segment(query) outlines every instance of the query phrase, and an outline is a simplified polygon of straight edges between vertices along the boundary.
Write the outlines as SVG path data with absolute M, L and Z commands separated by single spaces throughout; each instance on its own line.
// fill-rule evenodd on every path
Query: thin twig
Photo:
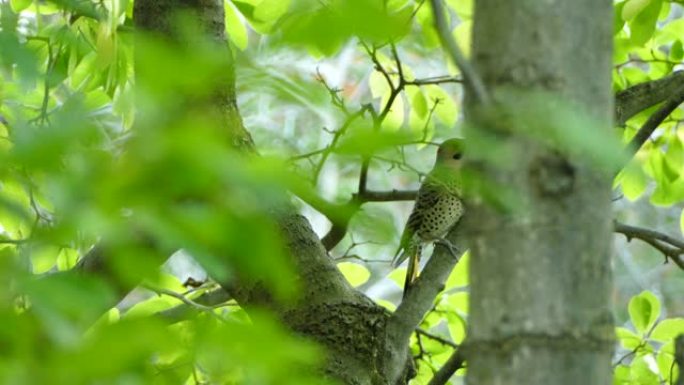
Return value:
M 614 231 L 621 234 L 625 235 L 628 241 L 632 239 L 638 239 L 650 245 L 658 250 L 666 257 L 666 261 L 671 260 L 679 267 L 684 270 L 684 260 L 682 260 L 681 255 L 684 254 L 684 240 L 650 229 L 627 225 L 616 221 L 614 223 Z
M 181 301 L 186 305 L 196 309 L 207 313 L 211 316 L 217 319 L 222 322 L 225 322 L 225 319 L 224 319 L 214 312 L 214 308 L 200 304 L 188 298 L 182 294 L 167 289 L 154 287 L 147 285 L 142 285 L 147 289 L 154 292 L 159 295 L 164 295 L 172 297 Z
M 439 336 L 431 333 L 426 330 L 419 327 L 415 329 L 417 333 L 440 343 L 451 347 L 455 349 L 458 348 L 459 345 L 449 340 Z
M 419 79 L 411 80 L 406 80 L 405 83 L 408 87 L 410 85 L 414 86 L 433 85 L 437 85 L 447 83 L 463 83 L 463 79 L 447 75 L 442 76 L 438 76 Z
M 644 341 L 643 341 L 633 349 L 620 357 L 620 358 L 613 363 L 612 367 L 615 368 L 620 365 L 623 361 L 632 356 L 636 354 L 640 349 L 644 347 L 646 342 Z

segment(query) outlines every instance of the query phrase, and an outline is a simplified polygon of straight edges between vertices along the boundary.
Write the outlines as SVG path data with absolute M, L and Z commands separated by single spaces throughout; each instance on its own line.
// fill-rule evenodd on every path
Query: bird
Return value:
M 407 221 L 402 234 L 399 247 L 396 252 L 393 262 L 395 267 L 409 259 L 403 294 L 405 298 L 418 275 L 419 262 L 422 249 L 425 244 L 437 241 L 447 242 L 442 239 L 454 225 L 458 223 L 465 211 L 462 195 L 460 172 L 464 147 L 462 139 L 455 138 L 444 141 L 439 147 L 433 168 L 424 179 L 418 191 L 413 209 Z

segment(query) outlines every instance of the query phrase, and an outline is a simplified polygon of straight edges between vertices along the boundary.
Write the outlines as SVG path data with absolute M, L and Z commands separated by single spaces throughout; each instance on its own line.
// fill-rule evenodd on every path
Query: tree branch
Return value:
M 656 80 L 635 85 L 617 93 L 615 103 L 615 118 L 618 126 L 623 126 L 629 118 L 648 108 L 666 100 L 684 85 L 684 71 L 678 71 L 661 79 Z
M 191 299 L 180 293 L 175 292 L 167 289 L 162 288 L 158 288 L 151 286 L 147 285 L 143 285 L 143 287 L 159 295 L 164 295 L 172 297 L 180 301 L 184 304 L 194 309 L 207 313 L 211 316 L 222 322 L 225 322 L 225 320 L 214 312 L 214 307 L 204 305 Z
M 666 261 L 671 260 L 679 267 L 684 270 L 684 260 L 682 260 L 681 255 L 684 254 L 684 240 L 650 229 L 627 225 L 614 220 L 614 231 L 624 235 L 629 242 L 633 239 L 638 239 L 650 245 L 658 250 L 666 257 Z
M 198 314 L 201 309 L 184 303 L 168 309 L 156 313 L 156 315 L 170 323 L 177 323 Z M 225 289 L 219 288 L 214 290 L 208 291 L 193 300 L 196 303 L 208 308 L 213 308 L 232 299 L 229 293 Z
M 359 201 L 363 203 L 370 202 L 378 202 L 401 201 L 410 201 L 414 200 L 417 195 L 417 190 L 398 190 L 394 190 L 386 191 L 372 191 L 368 190 L 361 194 L 357 194 L 356 196 Z
M 428 384 L 429 385 L 442 385 L 446 384 L 456 371 L 463 367 L 465 360 L 465 358 L 462 353 L 460 347 L 457 347 L 456 349 L 449 358 L 444 364 L 435 374 Z
M 445 345 L 449 346 L 455 349 L 459 347 L 458 346 L 457 344 L 451 341 L 434 334 L 431 333 L 419 327 L 418 326 L 415 330 L 417 334 L 422 335 L 428 338 L 436 341 L 444 345 Z
M 413 80 L 409 80 L 405 81 L 406 86 L 407 85 L 419 86 L 426 85 L 452 83 L 463 83 L 462 79 L 446 75 L 447 76 L 439 76 L 420 79 Z
M 327 234 L 321 239 L 324 246 L 328 251 L 335 247 L 346 235 L 348 226 L 351 219 L 361 207 L 362 203 L 373 202 L 408 201 L 416 199 L 417 191 L 413 190 L 372 191 L 366 189 L 365 191 L 361 191 L 354 194 L 348 203 L 339 206 L 337 209 L 346 211 L 348 213 L 340 220 L 332 220 L 333 216 L 329 216 L 328 213 L 318 210 L 333 222 L 333 225 Z
M 400 304 L 388 322 L 388 336 L 394 343 L 396 352 L 401 352 L 407 350 L 411 334 L 420 323 L 424 316 L 432 307 L 434 299 L 443 289 L 444 283 L 459 260 L 460 256 L 453 255 L 446 247 L 440 244 L 435 246 L 433 253 L 412 288 Z M 462 249 L 463 241 L 463 223 L 459 222 L 448 234 L 446 239 L 457 248 Z M 402 367 L 400 364 L 395 367 Z
M 641 127 L 628 145 L 628 149 L 633 156 L 649 138 L 657 128 L 678 106 L 684 102 L 684 83 L 675 92 L 669 96 L 661 107 L 654 113 L 647 120 Z
M 486 105 L 490 104 L 490 97 L 482 79 L 469 62 L 458 46 L 452 35 L 444 14 L 444 11 L 440 0 L 430 0 L 434 17 L 435 27 L 438 33 L 442 45 L 447 53 L 454 63 L 460 70 L 466 83 L 472 90 L 476 98 L 481 104 Z

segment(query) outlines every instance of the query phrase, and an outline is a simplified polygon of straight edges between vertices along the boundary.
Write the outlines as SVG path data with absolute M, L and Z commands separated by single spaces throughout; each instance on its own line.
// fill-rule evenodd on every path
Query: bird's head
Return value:
M 463 142 L 464 143 L 463 139 L 453 138 L 455 139 L 449 139 L 443 142 L 439 147 L 438 152 L 437 150 L 436 166 L 447 167 L 451 169 L 460 169 L 462 161 L 461 160 L 464 148 Z

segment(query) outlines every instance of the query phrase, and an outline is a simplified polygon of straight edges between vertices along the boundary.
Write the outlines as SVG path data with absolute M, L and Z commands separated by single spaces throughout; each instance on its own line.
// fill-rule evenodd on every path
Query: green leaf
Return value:
M 622 7 L 621 13 L 622 19 L 626 21 L 630 21 L 645 9 L 648 5 L 655 0 L 628 0 Z
M 471 38 L 472 26 L 473 22 L 469 20 L 461 23 L 452 31 L 452 34 L 457 43 L 466 57 L 470 57 Z M 450 60 L 449 64 L 453 64 Z
M 620 184 L 625 197 L 631 201 L 635 201 L 642 196 L 646 189 L 648 184 L 648 180 L 644 172 L 640 163 L 636 160 L 632 160 L 620 173 L 616 179 Z
M 392 103 L 389 107 L 389 111 L 385 118 L 381 124 L 382 128 L 388 131 L 396 131 L 404 125 L 405 117 L 404 102 L 403 95 L 399 94 L 395 98 Z M 390 94 L 388 92 L 386 99 L 385 97 L 381 99 L 381 106 L 385 107 L 388 103 Z
M 433 49 L 441 46 L 439 37 L 434 27 L 434 20 L 431 8 L 429 7 L 419 7 L 415 16 L 416 20 L 420 26 L 422 40 L 423 42 L 423 46 L 428 49 Z M 450 12 L 444 12 L 447 20 L 447 24 L 450 23 Z
M 127 318 L 139 318 L 147 317 L 159 312 L 173 307 L 180 304 L 179 300 L 165 295 L 156 295 L 155 295 L 146 300 L 137 303 L 125 312 L 124 317 Z
M 372 98 L 381 98 L 385 97 L 390 91 L 390 87 L 386 79 L 382 73 L 378 71 L 373 71 L 370 75 L 368 80 L 369 84 L 369 88 L 371 92 Z
M 633 382 L 640 385 L 659 385 L 658 375 L 651 370 L 650 366 L 643 357 L 637 357 L 631 362 L 630 372 L 630 376 Z
M 683 209 L 680 215 L 680 230 L 683 235 L 684 235 L 684 209 Z
M 397 41 L 407 33 L 411 24 L 412 11 L 411 7 L 405 7 L 397 11 L 392 11 L 386 8 L 382 0 L 333 0 L 325 3 L 309 0 L 299 0 L 293 3 L 293 10 L 284 17 L 281 27 L 284 34 L 284 41 L 314 47 L 325 54 L 330 55 L 336 52 L 343 43 L 353 37 L 358 37 L 369 43 L 378 44 L 383 44 L 389 41 Z
M 21 288 L 25 290 L 33 306 L 32 308 L 42 321 L 50 327 L 45 329 L 53 338 L 64 343 L 73 343 L 82 338 L 82 327 L 90 325 L 115 303 L 113 290 L 102 281 L 92 277 L 63 274 L 52 274 L 38 279 L 32 279 L 21 282 Z
M 613 32 L 614 35 L 618 34 L 623 29 L 625 22 L 622 16 L 622 12 L 625 4 L 627 3 L 623 2 L 620 2 L 622 3 L 615 4 L 614 9 Z
M 635 44 L 640 46 L 646 43 L 652 36 L 654 32 L 662 4 L 662 0 L 650 0 L 649 4 L 629 23 L 631 34 L 631 39 Z M 641 0 L 631 0 L 631 2 L 636 1 L 643 1 Z M 629 4 L 626 4 L 625 7 L 626 9 Z
M 396 305 L 393 303 L 389 301 L 381 299 L 375 299 L 376 304 L 377 304 L 392 312 L 396 310 Z
M 430 112 L 431 109 L 428 106 L 428 102 L 421 88 L 417 87 L 411 87 L 405 90 L 407 100 L 411 100 L 411 107 L 409 113 L 408 125 L 410 129 L 414 134 L 416 138 L 424 139 L 427 141 L 431 140 L 434 133 L 434 120 Z M 420 142 L 417 146 L 418 149 L 422 149 L 426 144 Z
M 465 292 L 460 292 L 452 294 L 447 296 L 446 301 L 448 305 L 450 310 L 454 311 L 460 314 L 466 315 L 469 311 L 469 293 Z
M 395 269 L 387 276 L 387 277 L 396 284 L 399 288 L 403 288 L 407 271 L 407 268 L 403 267 L 399 267 Z
M 474 0 L 447 0 L 447 5 L 454 10 L 461 20 L 467 20 L 472 18 L 474 7 Z
M 70 269 L 74 267 L 78 260 L 78 251 L 74 249 L 68 248 L 61 248 L 56 260 L 57 267 L 59 271 L 65 271 Z
M 354 287 L 358 287 L 367 282 L 370 277 L 370 273 L 366 267 L 359 264 L 347 262 L 342 262 L 337 264 L 337 266 L 340 271 L 345 277 L 350 284 Z
M 455 343 L 461 343 L 465 339 L 466 331 L 466 322 L 461 316 L 454 312 L 447 312 L 448 327 L 451 338 Z
M 259 4 L 255 7 L 253 17 L 258 20 L 268 23 L 274 23 L 279 18 L 287 11 L 291 1 L 289 0 L 263 0 L 258 3 Z
M 407 143 L 412 140 L 410 133 L 403 130 L 398 132 L 394 127 L 397 124 L 397 120 L 388 120 L 392 113 L 388 115 L 387 123 L 382 126 L 386 129 L 378 131 L 372 128 L 372 123 L 358 120 L 349 127 L 347 134 L 340 142 L 335 152 L 342 154 L 369 154 L 389 149 L 395 146 Z M 394 103 L 394 109 L 398 109 L 398 103 Z M 403 110 L 399 111 L 403 114 Z
M 667 150 L 665 154 L 666 170 L 670 181 L 674 181 L 680 178 L 682 173 L 682 165 L 684 165 L 684 146 L 679 138 L 675 135 L 674 135 L 667 138 Z
M 624 365 L 618 365 L 613 371 L 613 385 L 622 385 L 631 384 L 629 367 Z
M 262 0 L 256 4 L 251 15 L 252 25 L 257 31 L 263 34 L 269 33 L 275 24 L 287 11 L 292 0 Z
M 421 90 L 417 89 L 416 91 L 410 93 L 413 93 L 413 95 L 411 98 L 411 109 L 421 118 L 427 117 L 428 111 L 428 105 L 425 96 Z
M 56 246 L 50 245 L 42 245 L 40 246 L 32 247 L 30 251 L 30 256 L 33 274 L 41 274 L 46 272 L 53 268 L 57 261 L 60 249 Z
M 238 16 L 238 13 L 231 1 L 225 0 L 225 18 L 226 32 L 231 42 L 240 50 L 246 50 L 248 43 L 248 39 L 247 28 Z
M 637 331 L 643 334 L 647 333 L 656 322 L 660 314 L 660 303 L 656 296 L 649 291 L 644 291 L 641 293 L 633 297 L 630 301 L 628 307 L 630 318 Z
M 680 18 L 668 22 L 670 23 L 665 24 L 663 28 L 658 30 L 658 34 L 656 38 L 656 44 L 663 45 L 680 40 L 684 34 L 684 19 Z
M 90 81 L 94 76 L 95 68 L 97 57 L 96 53 L 91 51 L 83 58 L 72 72 L 71 71 L 70 82 L 71 86 L 76 89 L 81 88 L 85 86 L 84 82 Z
M 676 40 L 673 44 L 670 51 L 670 56 L 673 60 L 678 61 L 682 60 L 683 57 L 684 59 L 684 48 L 681 40 Z
M 672 341 L 662 346 L 656 357 L 656 361 L 660 375 L 666 383 L 673 383 L 672 379 L 678 378 L 679 368 L 675 365 L 674 358 L 674 345 Z
M 186 289 L 181 281 L 175 276 L 171 274 L 164 272 L 160 272 L 158 276 L 150 279 L 152 287 L 169 290 L 175 292 L 179 293 L 183 293 Z
M 445 284 L 445 289 L 447 290 L 460 287 L 466 287 L 469 283 L 468 273 L 469 267 L 469 252 L 466 251 L 450 274 Z
M 662 342 L 670 342 L 677 336 L 684 333 L 684 318 L 673 318 L 661 321 L 657 324 L 650 336 L 651 339 Z
M 642 338 L 630 330 L 622 327 L 616 327 L 616 335 L 622 347 L 626 349 L 631 350 L 635 349 L 642 344 Z
M 95 3 L 89 1 L 71 0 L 51 0 L 51 2 L 56 4 L 65 11 L 72 12 L 79 17 L 82 16 L 97 20 L 103 19 L 103 15 L 99 11 L 95 4 Z
M 396 236 L 396 229 L 393 223 L 387 220 L 392 214 L 388 209 L 377 206 L 371 206 L 367 205 L 358 213 L 352 219 L 352 227 L 365 239 L 372 240 L 379 243 L 390 243 Z
M 11 0 L 10 3 L 13 11 L 18 13 L 22 11 L 30 6 L 32 2 L 32 0 Z
M 633 48 L 633 42 L 629 39 L 620 37 L 614 39 L 613 60 L 616 63 L 622 63 L 626 62 L 629 58 L 629 54 L 630 54 Z

